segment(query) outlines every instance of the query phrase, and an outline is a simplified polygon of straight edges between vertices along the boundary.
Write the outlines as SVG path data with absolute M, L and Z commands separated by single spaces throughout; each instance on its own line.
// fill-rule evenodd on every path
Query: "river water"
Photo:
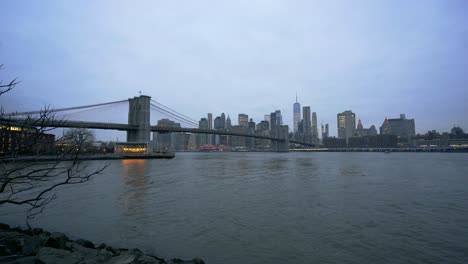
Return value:
M 468 263 L 468 154 L 420 153 L 290 153 L 178 153 L 172 160 L 133 160 L 111 161 L 104 174 L 83 185 L 61 188 L 58 197 L 44 213 L 32 223 L 52 231 L 64 232 L 75 238 L 79 237 L 120 247 L 137 248 L 167 258 L 177 257 L 190 259 L 199 256 L 208 263 L 454 263 Z M 14 209 L 7 208 L 0 214 L 0 221 L 15 225 L 23 222 L 23 214 Z M 100 166 L 108 161 L 89 162 L 89 166 Z

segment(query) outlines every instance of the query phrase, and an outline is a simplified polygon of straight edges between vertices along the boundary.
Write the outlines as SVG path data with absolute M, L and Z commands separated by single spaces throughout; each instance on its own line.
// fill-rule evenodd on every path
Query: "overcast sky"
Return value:
M 292 127 L 292 107 L 297 92 L 301 106 L 310 106 L 317 114 L 319 123 L 330 123 L 331 134 L 336 135 L 336 113 L 351 109 L 362 120 L 365 127 L 381 125 L 385 117 L 394 118 L 405 112 L 407 118 L 415 118 L 417 132 L 423 133 L 430 129 L 448 131 L 455 123 L 468 131 L 468 0 L 415 1 L 313 1 L 269 0 L 201 1 L 33 1 L 1 0 L 0 5 L 1 18 L 0 35 L 0 64 L 6 64 L 0 73 L 1 81 L 17 76 L 22 82 L 15 90 L 0 99 L 5 110 L 33 110 L 47 105 L 61 107 L 99 103 L 137 96 L 139 91 L 166 105 L 197 120 L 210 112 L 215 116 L 225 112 L 237 123 L 237 113 L 246 113 L 258 123 L 265 115 L 277 109 L 282 110 L 284 122 Z

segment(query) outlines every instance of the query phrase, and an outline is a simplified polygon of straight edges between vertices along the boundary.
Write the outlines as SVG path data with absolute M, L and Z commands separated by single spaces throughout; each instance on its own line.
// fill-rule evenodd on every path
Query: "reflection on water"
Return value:
M 144 159 L 130 159 L 121 161 L 122 169 L 122 174 L 123 188 L 117 199 L 118 205 L 123 209 L 121 210 L 123 227 L 128 229 L 130 227 L 124 223 L 131 223 L 130 228 L 136 231 L 142 229 L 132 228 L 138 225 L 141 219 L 145 219 L 146 214 L 146 210 L 145 206 L 147 197 L 147 193 L 151 183 L 149 177 L 151 167 L 148 161 Z

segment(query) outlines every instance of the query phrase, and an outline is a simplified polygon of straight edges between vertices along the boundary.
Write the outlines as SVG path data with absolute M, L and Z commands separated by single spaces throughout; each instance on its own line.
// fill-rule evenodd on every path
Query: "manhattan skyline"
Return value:
M 468 55 L 468 19 L 464 16 L 468 6 L 464 1 L 416 1 L 408 3 L 403 1 L 381 2 L 313 2 L 260 1 L 253 3 L 246 1 L 221 4 L 215 1 L 187 2 L 181 4 L 158 2 L 142 2 L 138 5 L 120 2 L 86 2 L 75 3 L 2 1 L 0 5 L 6 11 L 4 25 L 0 30 L 3 37 L 0 43 L 0 63 L 6 66 L 0 73 L 5 81 L 16 76 L 22 81 L 12 92 L 0 98 L 6 111 L 39 109 L 45 105 L 56 107 L 80 105 L 132 97 L 140 91 L 196 120 L 210 112 L 217 116 L 223 112 L 235 117 L 239 113 L 246 113 L 257 122 L 273 110 L 280 109 L 286 124 L 293 128 L 293 105 L 297 90 L 299 103 L 317 113 L 317 124 L 330 123 L 330 136 L 336 136 L 336 113 L 351 109 L 366 126 L 380 126 L 385 118 L 393 118 L 404 112 L 416 120 L 416 133 L 424 133 L 429 130 L 447 131 L 456 124 L 467 130 L 468 126 L 466 100 L 468 100 L 466 68 Z

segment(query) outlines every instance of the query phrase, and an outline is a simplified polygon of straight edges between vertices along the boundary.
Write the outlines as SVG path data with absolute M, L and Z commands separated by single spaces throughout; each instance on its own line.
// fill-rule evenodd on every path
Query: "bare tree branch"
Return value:
M 0 129 L 9 133 L 9 145 L 7 151 L 0 152 L 0 207 L 8 204 L 13 205 L 28 205 L 26 222 L 29 227 L 29 221 L 41 213 L 47 205 L 57 197 L 55 191 L 62 186 L 79 184 L 89 181 L 95 176 L 101 174 L 109 164 L 96 168 L 89 168 L 80 159 L 84 149 L 95 139 L 93 133 L 85 129 L 71 129 L 63 137 L 56 139 L 48 133 L 55 128 L 49 124 L 57 121 L 53 109 L 47 106 L 36 115 L 20 119 L 4 115 L 3 111 L 0 111 Z M 0 96 L 14 88 L 20 82 L 14 79 L 6 84 L 0 83 Z M 40 162 L 39 156 L 51 152 L 55 153 L 57 158 L 54 162 Z M 31 155 L 38 158 L 33 162 L 21 162 L 18 158 L 23 155 Z M 49 148 L 53 145 L 61 145 L 60 150 Z M 6 135 L 0 133 L 0 139 Z
M 7 84 L 3 84 L 3 83 L 0 79 L 0 96 L 5 93 L 8 92 L 14 88 L 19 82 L 16 78 L 14 79 L 8 83 Z M 2 64 L 0 64 L 0 70 L 2 69 L 4 65 Z

